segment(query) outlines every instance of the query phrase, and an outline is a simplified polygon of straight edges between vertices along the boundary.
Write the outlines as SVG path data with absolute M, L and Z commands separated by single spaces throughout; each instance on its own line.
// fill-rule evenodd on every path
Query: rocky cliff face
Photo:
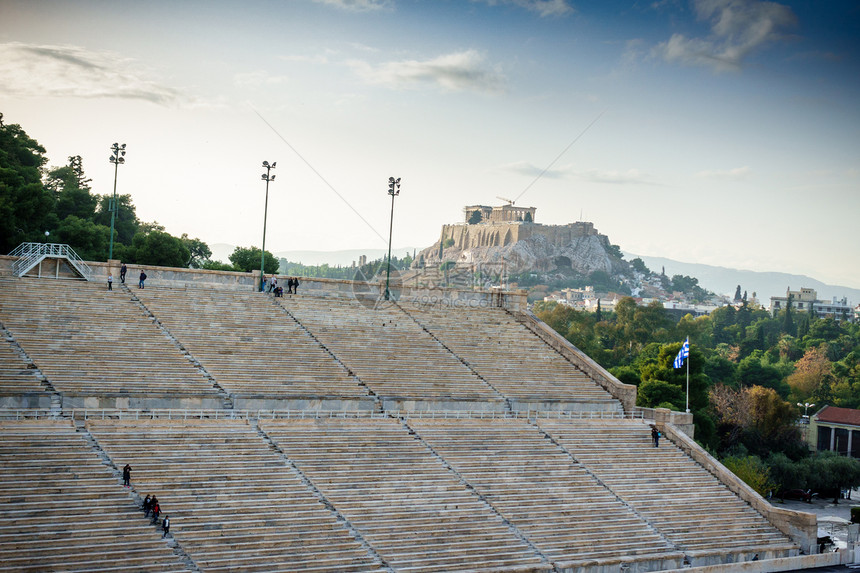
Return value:
M 419 254 L 413 266 L 434 266 L 447 261 L 465 264 L 500 266 L 504 264 L 507 274 L 516 274 L 528 271 L 548 272 L 559 271 L 588 275 L 596 271 L 603 271 L 611 276 L 624 272 L 626 264 L 611 252 L 609 238 L 598 233 L 591 223 L 575 223 L 567 225 L 545 225 L 525 223 L 505 223 L 507 224 L 445 225 L 439 241 Z

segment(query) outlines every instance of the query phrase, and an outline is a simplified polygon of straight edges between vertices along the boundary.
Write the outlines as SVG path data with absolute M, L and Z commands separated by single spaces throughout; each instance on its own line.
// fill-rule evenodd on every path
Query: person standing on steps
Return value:
M 139 289 L 143 289 L 144 288 L 144 284 L 147 277 L 146 273 L 142 270 L 139 276 Z
M 122 470 L 123 482 L 124 487 L 130 487 L 130 477 L 132 469 L 130 465 L 126 464 Z
M 148 517 L 151 509 L 151 500 L 150 495 L 147 495 L 144 500 L 143 503 L 144 517 Z
M 655 426 L 651 426 L 651 435 L 653 442 L 655 448 L 660 446 L 659 445 L 659 441 L 660 433 Z
M 297 294 L 297 287 L 299 286 L 299 282 L 298 278 L 294 278 L 293 281 L 293 294 Z
M 111 291 L 112 289 L 113 276 L 109 273 L 107 281 L 108 286 L 108 290 Z
M 121 283 L 124 285 L 127 272 L 127 266 L 123 263 L 122 263 L 120 271 L 120 275 Z
M 162 527 L 163 533 L 162 538 L 166 537 L 169 533 L 170 524 L 168 515 L 165 515 L 165 516 L 162 522 Z

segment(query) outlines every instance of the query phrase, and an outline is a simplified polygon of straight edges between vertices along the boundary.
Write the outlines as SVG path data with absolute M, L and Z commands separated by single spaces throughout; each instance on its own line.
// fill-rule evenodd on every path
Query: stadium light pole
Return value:
M 804 407 L 804 413 L 803 417 L 808 419 L 808 408 L 813 407 L 817 404 L 813 403 L 804 402 L 806 403 L 804 403 L 797 403 L 798 408 L 799 407 Z
M 266 188 L 264 212 L 264 218 L 263 233 L 261 253 L 261 260 L 260 291 L 263 292 L 264 280 L 265 243 L 266 235 L 267 209 L 268 198 L 269 182 L 274 181 L 276 175 L 270 175 L 270 171 L 276 167 L 276 162 L 274 162 L 270 165 L 267 161 L 263 161 L 262 166 L 267 169 L 266 173 L 262 174 L 262 180 L 266 181 Z
M 384 296 L 385 300 L 390 300 L 390 292 L 389 288 L 390 284 L 391 252 L 393 225 L 394 200 L 396 196 L 399 196 L 400 188 L 400 178 L 389 177 L 388 186 L 388 193 L 391 197 L 391 205 L 390 228 L 389 234 L 388 257 L 387 267 L 386 284 Z
M 109 253 L 108 260 L 112 259 L 112 255 L 114 239 L 115 220 L 117 209 L 117 194 L 116 192 L 117 186 L 118 166 L 125 163 L 126 144 L 121 144 L 115 143 L 111 146 L 112 154 L 109 160 L 115 167 L 115 176 L 113 190 L 113 194 L 109 204 L 109 209 L 111 213 L 110 241 L 109 246 Z

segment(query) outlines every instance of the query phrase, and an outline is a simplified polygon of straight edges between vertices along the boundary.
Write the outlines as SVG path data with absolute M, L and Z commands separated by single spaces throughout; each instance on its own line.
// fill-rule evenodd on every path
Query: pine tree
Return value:
M 783 332 L 790 335 L 795 336 L 795 330 L 792 313 L 792 309 L 793 295 L 789 294 L 787 302 L 785 311 L 785 315 L 783 325 Z

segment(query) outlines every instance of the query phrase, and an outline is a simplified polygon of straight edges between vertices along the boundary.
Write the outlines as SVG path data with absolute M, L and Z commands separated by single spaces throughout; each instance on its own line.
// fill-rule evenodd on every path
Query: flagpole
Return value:
M 688 413 L 690 412 L 689 405 L 689 372 L 690 354 L 688 349 L 688 355 L 686 359 L 686 383 L 687 387 L 686 392 L 686 412 Z

